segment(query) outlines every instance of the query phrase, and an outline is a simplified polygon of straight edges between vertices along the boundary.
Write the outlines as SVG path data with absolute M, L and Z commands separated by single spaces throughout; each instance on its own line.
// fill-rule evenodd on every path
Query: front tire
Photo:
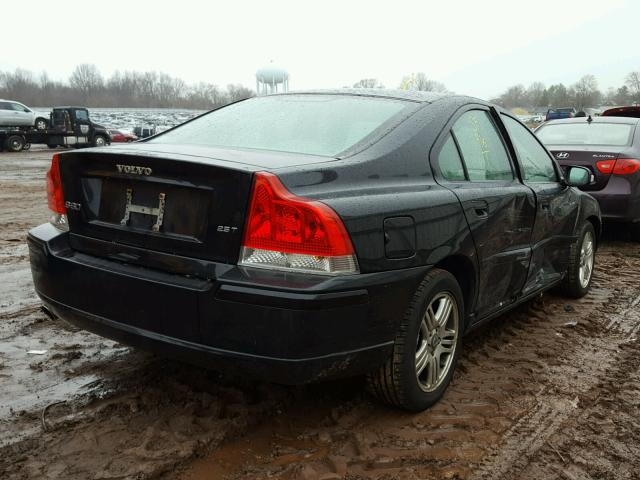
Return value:
M 35 126 L 37 130 L 44 130 L 48 127 L 48 123 L 46 119 L 42 118 L 37 118 L 34 123 L 34 127 Z
M 101 147 L 106 145 L 107 143 L 106 138 L 100 135 L 98 136 L 96 136 L 93 141 L 93 146 L 96 147 Z
M 461 349 L 464 320 L 464 312 L 462 292 L 455 278 L 445 270 L 435 269 L 427 274 L 414 295 L 397 332 L 391 357 L 377 372 L 368 375 L 368 389 L 375 396 L 384 402 L 409 411 L 422 411 L 438 401 L 450 383 Z
M 595 231 L 593 225 L 588 221 L 583 224 L 577 241 L 570 247 L 568 267 L 566 276 L 561 286 L 561 290 L 564 295 L 573 298 L 580 298 L 586 295 L 590 289 L 595 262 L 596 240 Z

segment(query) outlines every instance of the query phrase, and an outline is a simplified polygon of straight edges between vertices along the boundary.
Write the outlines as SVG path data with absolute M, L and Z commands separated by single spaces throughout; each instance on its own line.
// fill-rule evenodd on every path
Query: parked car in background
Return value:
M 123 132 L 119 130 L 109 129 L 108 131 L 111 138 L 111 143 L 125 143 L 132 142 L 138 140 L 138 137 L 132 133 L 128 132 Z
M 631 117 L 629 118 L 640 118 L 640 106 L 624 106 L 622 107 L 616 107 L 605 110 L 602 114 L 602 116 Z
M 557 119 L 570 118 L 574 117 L 577 113 L 575 108 L 558 108 L 554 109 L 548 109 L 546 116 L 546 121 L 553 120 Z
M 35 127 L 40 130 L 46 129 L 49 123 L 50 117 L 50 113 L 41 112 L 37 112 L 19 102 L 0 99 L 0 126 L 7 127 Z
M 291 385 L 367 373 L 369 390 L 383 401 L 412 411 L 422 410 L 437 401 L 450 383 L 466 332 L 555 286 L 571 297 L 582 297 L 590 288 L 600 225 L 598 202 L 573 186 L 589 183 L 590 170 L 569 166 L 566 176 L 532 132 L 509 113 L 473 98 L 420 92 L 355 89 L 260 96 L 226 106 L 146 140 L 132 144 L 55 154 L 48 175 L 48 196 L 53 220 L 30 231 L 28 239 L 35 289 L 50 312 L 98 334 L 216 368 Z
M 133 134 L 137 136 L 139 138 L 147 138 L 156 134 L 156 127 L 154 126 L 136 126 L 135 128 L 134 126 Z
M 613 117 L 604 115 L 600 117 L 579 118 L 550 121 L 537 128 L 536 133 L 562 166 L 580 165 L 589 169 L 594 177 L 594 182 L 581 188 L 598 200 L 602 213 L 602 217 L 605 222 L 623 222 L 628 224 L 635 239 L 640 240 L 640 119 L 629 117 Z

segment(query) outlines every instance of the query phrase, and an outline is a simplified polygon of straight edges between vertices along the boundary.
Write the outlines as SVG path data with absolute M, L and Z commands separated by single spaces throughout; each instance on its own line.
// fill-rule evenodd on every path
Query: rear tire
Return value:
M 25 143 L 24 138 L 18 135 L 9 136 L 5 142 L 5 149 L 10 152 L 20 152 L 23 148 Z
M 402 320 L 394 342 L 392 355 L 378 371 L 367 376 L 367 388 L 374 396 L 384 402 L 409 411 L 421 411 L 431 406 L 439 400 L 451 381 L 461 349 L 464 320 L 463 296 L 456 279 L 448 272 L 438 269 L 432 269 L 425 277 L 416 291 Z
M 561 292 L 566 296 L 573 298 L 580 298 L 587 294 L 590 288 L 595 264 L 596 238 L 593 225 L 588 221 L 583 224 L 577 240 L 570 248 L 567 274 L 560 287 Z

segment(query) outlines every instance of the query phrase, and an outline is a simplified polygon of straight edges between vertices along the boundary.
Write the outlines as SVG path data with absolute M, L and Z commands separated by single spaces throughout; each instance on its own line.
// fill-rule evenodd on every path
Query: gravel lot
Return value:
M 52 151 L 35 148 L 18 154 L 0 153 L 0 456 L 0 479 L 263 479 L 414 479 L 437 478 L 484 479 L 640 479 L 640 245 L 624 241 L 624 231 L 607 232 L 598 253 L 592 293 L 577 302 L 549 294 L 491 323 L 488 327 L 469 336 L 455 379 L 442 401 L 427 412 L 410 415 L 379 405 L 363 393 L 360 379 L 291 388 L 234 378 L 136 351 L 45 316 L 32 289 L 25 232 L 48 219 L 44 178 Z M 29 354 L 29 350 L 46 350 L 44 354 Z

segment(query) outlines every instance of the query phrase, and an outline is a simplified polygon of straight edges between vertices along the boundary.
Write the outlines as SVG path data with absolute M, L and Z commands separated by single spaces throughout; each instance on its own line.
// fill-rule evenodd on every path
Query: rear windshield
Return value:
M 372 133 L 393 117 L 400 116 L 418 104 L 400 100 L 370 97 L 339 95 L 284 95 L 252 98 L 214 111 L 155 138 L 149 142 L 259 149 L 329 156 L 335 156 L 351 147 Z
M 625 124 L 603 123 L 590 123 L 572 123 L 554 124 L 546 125 L 537 130 L 536 134 L 545 145 L 599 145 L 622 146 L 628 145 L 631 143 L 634 125 Z

